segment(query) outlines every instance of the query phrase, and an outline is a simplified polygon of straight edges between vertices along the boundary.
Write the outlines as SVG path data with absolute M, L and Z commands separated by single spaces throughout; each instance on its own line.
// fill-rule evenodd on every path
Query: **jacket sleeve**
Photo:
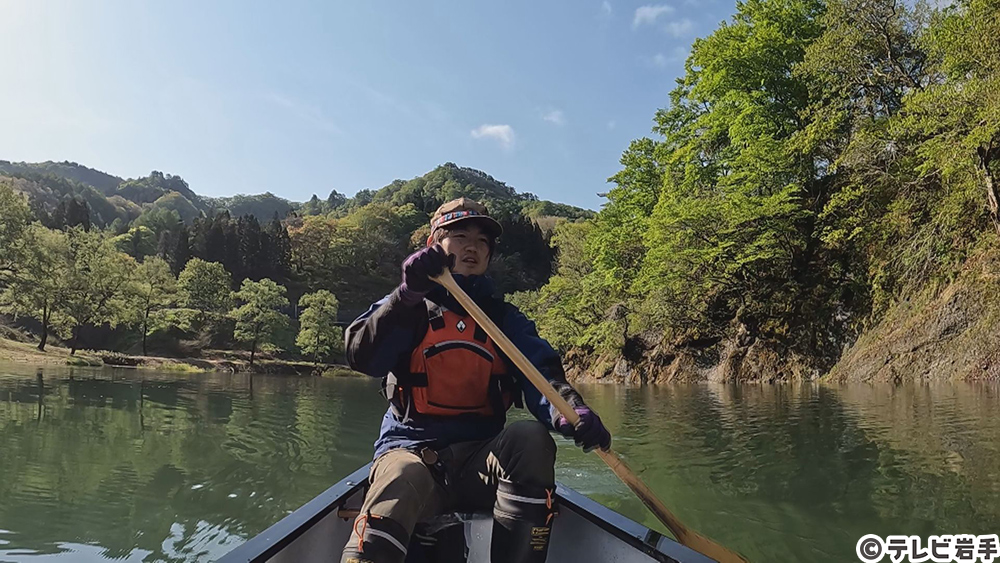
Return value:
M 577 391 L 567 382 L 559 354 L 553 349 L 549 343 L 538 335 L 535 324 L 511 304 L 505 304 L 505 312 L 503 326 L 504 333 L 572 407 L 585 406 L 584 401 Z M 525 406 L 537 419 L 552 429 L 560 415 L 538 389 L 508 359 L 508 367 L 513 373 L 523 392 Z
M 354 369 L 373 377 L 384 377 L 397 366 L 402 355 L 408 355 L 416 344 L 415 340 L 418 328 L 426 316 L 426 308 L 422 306 L 408 306 L 401 302 L 398 288 L 389 295 L 371 306 L 369 310 L 352 322 L 345 332 L 345 347 L 348 364 Z

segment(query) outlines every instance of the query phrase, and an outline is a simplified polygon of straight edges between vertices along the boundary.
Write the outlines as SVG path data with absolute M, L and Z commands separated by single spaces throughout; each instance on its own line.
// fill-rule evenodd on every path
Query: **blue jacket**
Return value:
M 375 304 L 349 326 L 345 334 L 347 358 L 351 367 L 372 377 L 384 378 L 393 370 L 406 370 L 413 350 L 427 330 L 428 314 L 426 303 L 421 302 L 414 306 L 403 304 L 398 289 Z M 460 285 L 484 310 L 501 312 L 494 319 L 506 335 L 573 407 L 584 405 L 580 396 L 566 381 L 559 355 L 537 332 L 534 324 L 514 306 L 495 297 L 495 285 L 488 276 L 455 276 Z M 389 450 L 399 448 L 411 449 L 424 446 L 440 449 L 454 443 L 489 439 L 499 433 L 505 422 L 504 417 L 484 417 L 474 420 L 403 420 L 390 408 L 384 416 L 379 437 L 375 444 L 375 458 Z M 537 419 L 551 429 L 558 417 L 549 402 L 504 355 L 508 370 L 523 393 L 524 405 Z M 426 295 L 427 300 L 464 316 L 462 308 L 441 286 Z

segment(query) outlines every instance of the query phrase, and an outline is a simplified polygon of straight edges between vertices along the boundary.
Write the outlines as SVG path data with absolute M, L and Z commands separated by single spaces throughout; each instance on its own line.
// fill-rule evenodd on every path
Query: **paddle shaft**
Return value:
M 569 403 L 561 396 L 551 384 L 467 294 L 456 282 L 448 269 L 433 280 L 445 287 L 478 324 L 570 424 L 576 426 L 580 419 Z M 692 531 L 678 520 L 617 454 L 610 450 L 596 449 L 597 453 L 609 467 L 640 499 L 643 503 L 674 535 L 679 542 L 719 561 L 746 561 L 742 557 Z

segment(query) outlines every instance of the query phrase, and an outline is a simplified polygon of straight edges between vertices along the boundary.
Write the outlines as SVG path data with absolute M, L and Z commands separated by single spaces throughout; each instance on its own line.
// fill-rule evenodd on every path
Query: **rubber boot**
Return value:
M 404 527 L 390 518 L 369 514 L 357 516 L 351 538 L 343 552 L 341 563 L 403 563 L 407 553 L 408 535 Z
M 466 563 L 468 554 L 464 522 L 457 518 L 453 521 L 443 522 L 435 522 L 429 525 L 423 524 L 418 524 L 411 541 L 405 563 Z
M 498 486 L 496 502 L 494 508 L 494 520 L 491 544 L 491 563 L 544 563 L 547 555 L 553 511 L 552 490 L 539 487 L 528 487 L 501 480 Z

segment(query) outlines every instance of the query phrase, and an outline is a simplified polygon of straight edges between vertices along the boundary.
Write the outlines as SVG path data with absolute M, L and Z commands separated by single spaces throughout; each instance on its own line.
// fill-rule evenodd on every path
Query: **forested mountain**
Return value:
M 17 163 L 0 160 L 0 174 L 20 173 L 25 174 L 50 175 L 60 177 L 81 184 L 92 186 L 101 193 L 108 196 L 114 195 L 119 185 L 124 181 L 120 178 L 73 162 L 56 162 L 48 161 L 41 163 Z
M 315 195 L 304 203 L 291 201 L 269 192 L 253 195 L 238 194 L 226 197 L 207 197 L 197 195 L 181 177 L 156 171 L 145 177 L 127 180 L 72 162 L 18 163 L 0 160 L 0 177 L 8 177 L 17 190 L 29 195 L 33 208 L 52 214 L 60 206 L 75 205 L 71 199 L 87 203 L 91 223 L 104 228 L 120 218 L 119 229 L 149 210 L 176 211 L 184 223 L 191 224 L 197 217 L 209 217 L 226 210 L 233 217 L 253 215 L 260 221 L 286 217 L 293 212 L 300 215 L 314 215 L 335 212 L 342 215 L 371 202 L 386 203 L 396 206 L 412 203 L 416 208 L 429 213 L 445 201 L 464 195 L 480 199 L 505 216 L 523 215 L 533 219 L 548 217 L 583 218 L 593 216 L 593 211 L 542 200 L 529 193 L 522 193 L 482 172 L 448 163 L 410 181 L 396 180 L 377 191 L 363 189 L 350 199 L 334 190 L 323 201 Z
M 334 191 L 324 201 L 316 197 L 301 205 L 270 194 L 207 199 L 196 195 L 181 177 L 155 171 L 145 178 L 123 180 L 71 163 L 5 164 L 0 175 L 0 235 L 6 252 L 0 261 L 0 311 L 36 323 L 43 349 L 51 333 L 68 340 L 71 346 L 190 354 L 203 347 L 231 347 L 238 341 L 247 343 L 252 361 L 257 350 L 269 347 L 307 353 L 315 360 L 334 351 L 336 320 L 349 321 L 398 284 L 403 257 L 426 242 L 430 214 L 444 201 L 466 195 L 486 202 L 506 230 L 491 265 L 503 293 L 537 289 L 550 277 L 554 258 L 547 231 L 558 221 L 575 220 L 593 215 L 586 210 L 539 200 L 534 195 L 521 193 L 479 171 L 447 164 L 409 182 L 397 181 L 377 191 L 363 190 L 350 199 Z M 294 333 L 301 308 L 312 308 L 304 320 L 316 319 L 316 326 L 302 326 L 297 340 Z M 101 180 L 101 189 L 75 180 Z

